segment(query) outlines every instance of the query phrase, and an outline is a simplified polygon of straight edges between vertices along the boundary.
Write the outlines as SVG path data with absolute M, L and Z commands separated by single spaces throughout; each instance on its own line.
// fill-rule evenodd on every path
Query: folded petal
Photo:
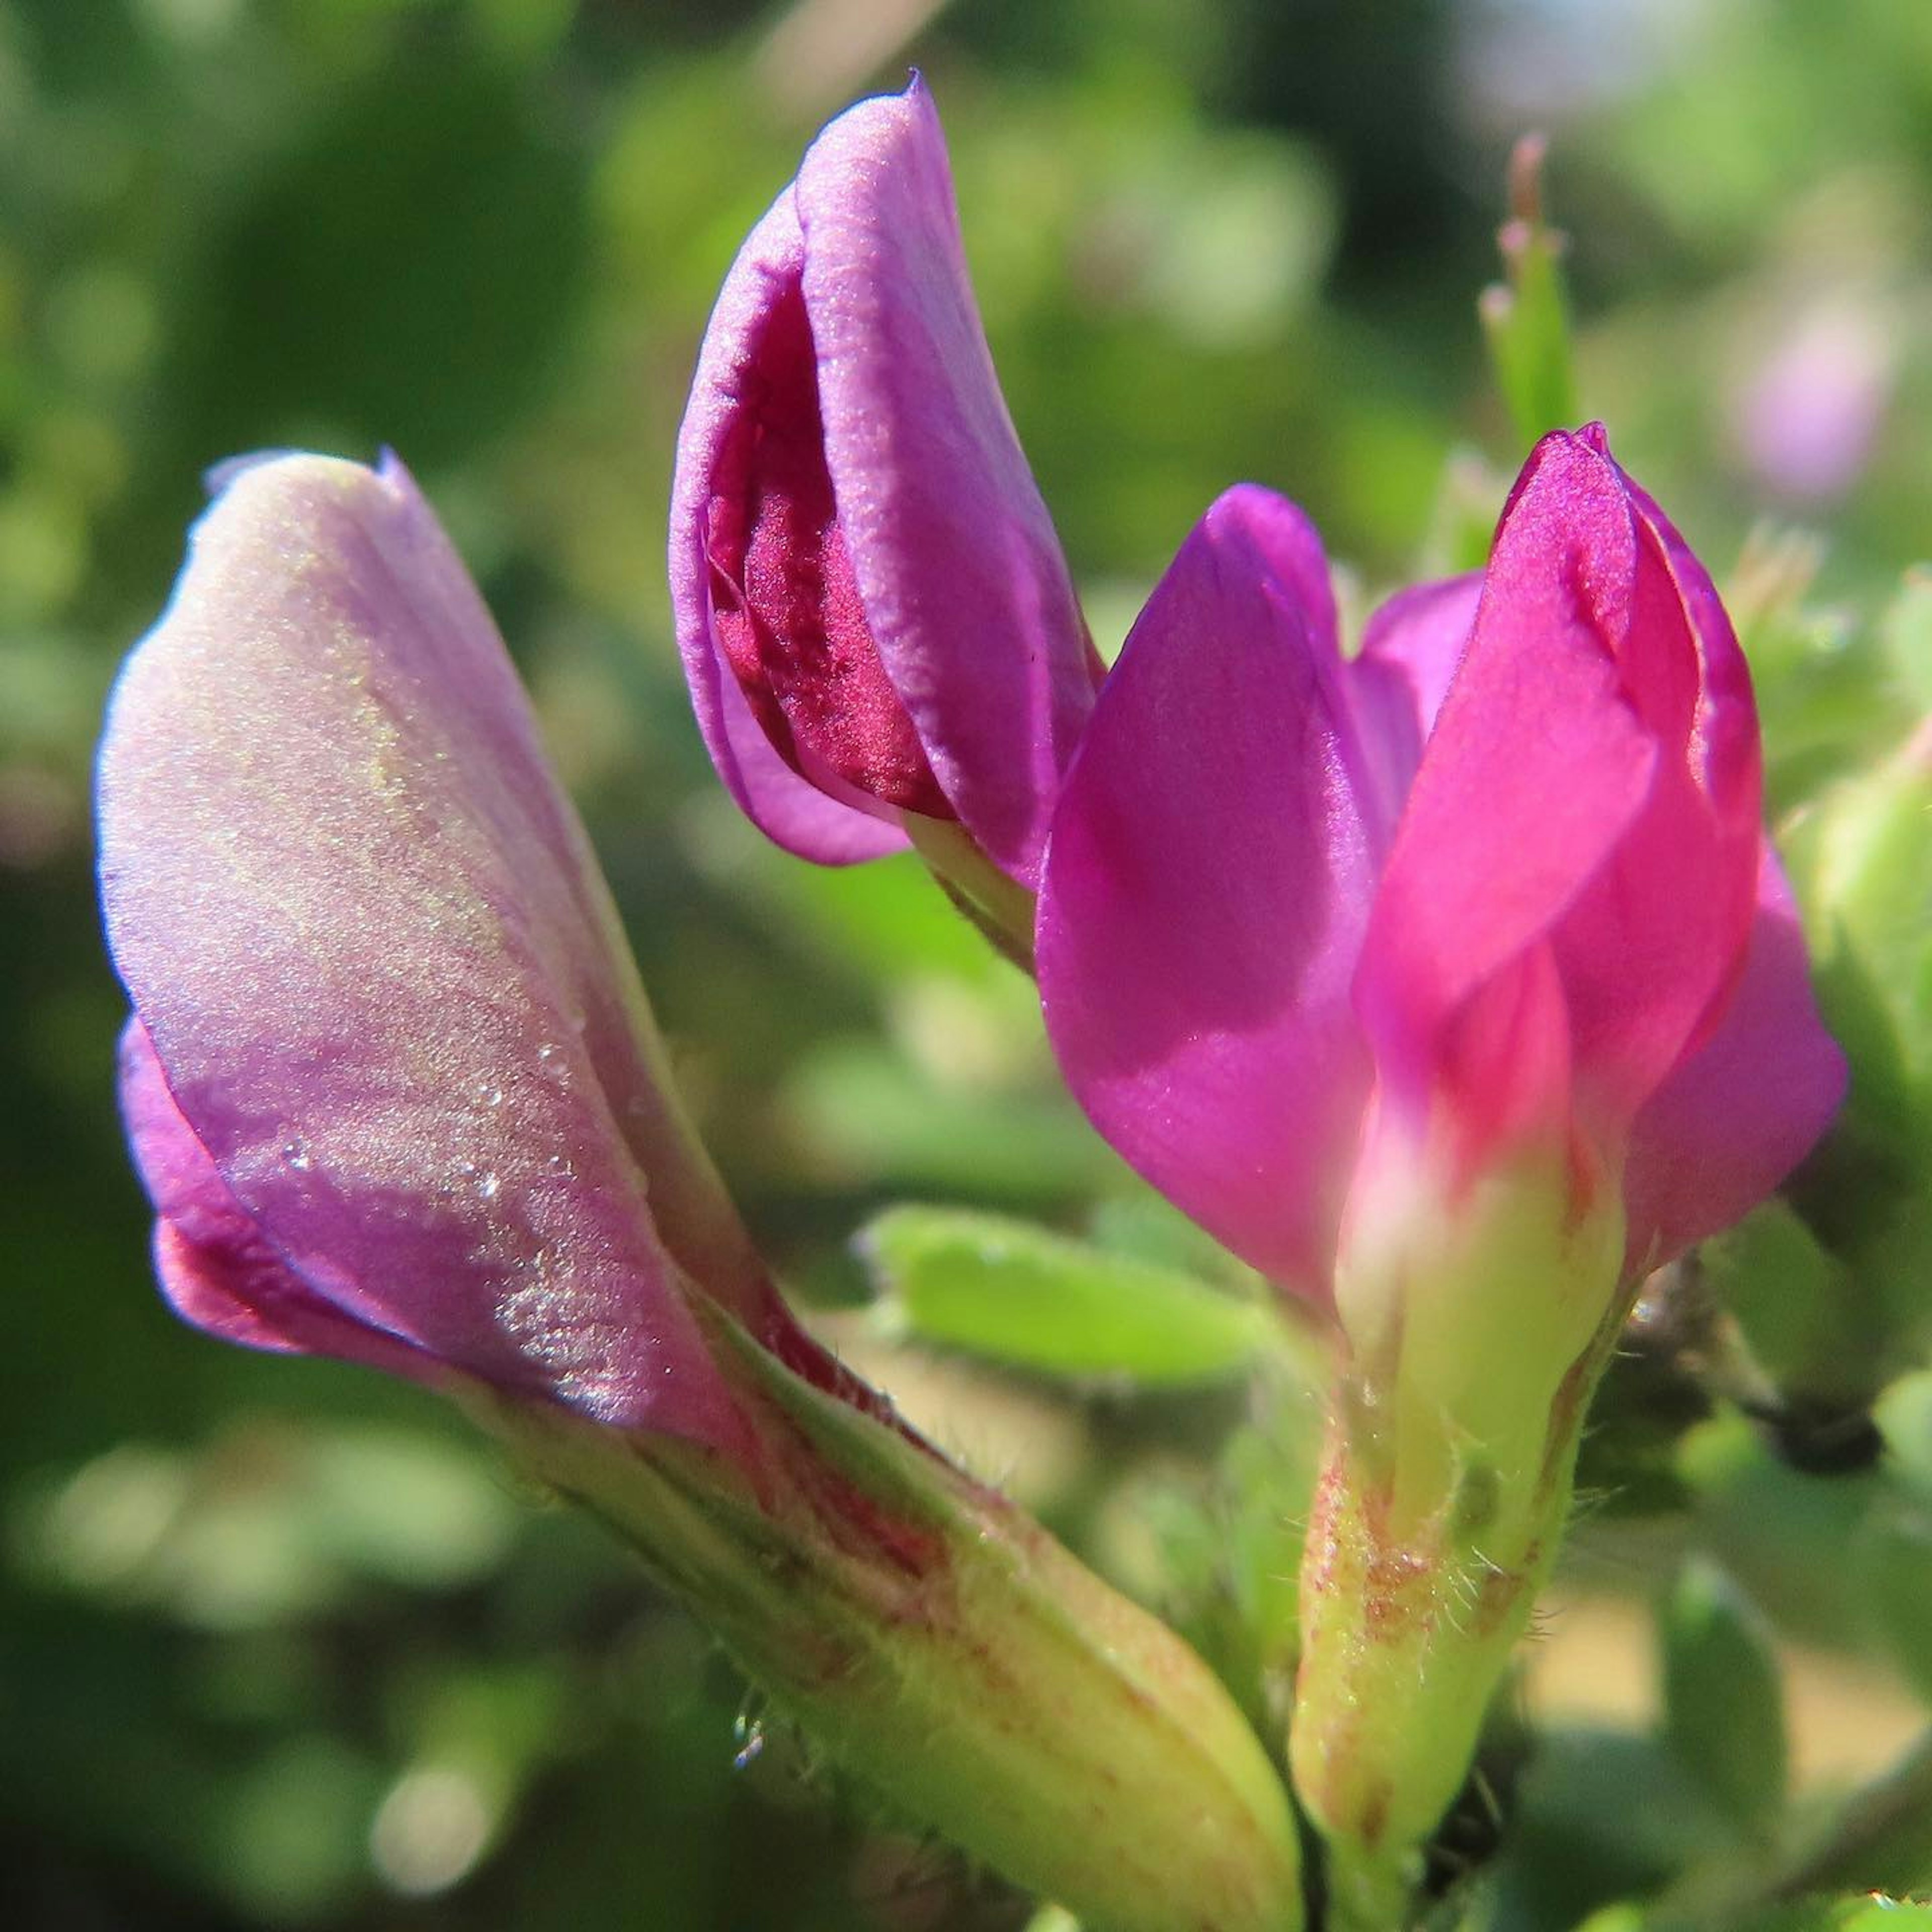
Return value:
M 434 1381 L 441 1364 L 410 1337 L 388 1330 L 380 1311 L 370 1320 L 346 1310 L 295 1275 L 226 1186 L 210 1156 L 176 1107 L 146 1030 L 136 1018 L 124 1029 L 118 1058 L 122 1110 L 134 1159 L 156 1213 L 154 1259 L 163 1292 L 184 1318 L 230 1341 L 263 1349 L 332 1355 L 420 1380 Z
M 238 1216 L 206 1239 L 164 1204 L 180 1302 L 200 1319 L 218 1305 L 298 1346 L 332 1346 L 304 1322 L 325 1308 L 362 1330 L 507 1386 L 550 1394 L 605 1420 L 665 1429 L 730 1447 L 736 1418 L 686 1304 L 681 1262 L 733 1306 L 762 1313 L 765 1295 L 748 1244 L 668 1094 L 645 1002 L 583 832 L 548 770 L 528 705 L 475 589 L 405 473 L 299 456 L 262 464 L 237 476 L 203 519 L 169 610 L 129 662 L 112 702 L 98 778 L 102 890 L 110 946 L 184 1133 L 201 1148 Z M 246 1282 L 280 1284 L 251 1302 Z
M 790 850 L 835 863 L 896 848 L 899 813 L 961 820 L 999 866 L 1030 886 L 1058 780 L 1093 701 L 1095 670 L 1064 560 L 1000 396 L 968 278 L 942 134 L 928 98 L 916 80 L 903 95 L 865 101 L 830 124 L 734 264 L 706 334 L 680 442 L 671 524 L 670 578 L 679 637 L 700 725 L 719 771 L 747 814 Z
M 1298 510 L 1264 490 L 1244 485 L 1220 498 L 1190 536 L 1148 602 L 1106 686 L 1064 787 L 1045 867 L 1037 937 L 1040 981 L 1049 1034 L 1072 1090 L 1103 1135 L 1154 1184 L 1255 1266 L 1304 1294 L 1327 1294 L 1342 1196 L 1356 1150 L 1368 1076 L 1366 1055 L 1349 1010 L 1349 985 L 1378 858 L 1372 783 L 1343 691 L 1318 543 Z
M 1659 754 L 1653 736 L 1625 692 L 1614 638 L 1636 572 L 1637 539 L 1630 504 L 1606 462 L 1571 439 L 1550 437 L 1532 457 L 1500 526 L 1466 649 L 1435 721 L 1384 873 L 1362 958 L 1357 1000 L 1388 1091 L 1396 1104 L 1424 1111 L 1450 1070 L 1449 1038 L 1464 1003 L 1552 931 L 1611 857 L 1649 799 Z M 1485 1077 L 1480 1062 L 1458 1052 L 1451 1108 L 1472 1120 L 1493 1111 L 1468 1084 Z
M 746 814 L 780 846 L 819 863 L 849 863 L 904 847 L 889 804 L 917 799 L 931 808 L 932 782 L 909 718 L 890 688 L 850 582 L 850 562 L 836 520 L 808 332 L 802 356 L 803 239 L 790 188 L 746 242 L 728 276 L 706 334 L 679 442 L 670 521 L 669 577 L 677 637 L 700 731 L 721 777 Z M 826 562 L 844 593 L 832 620 L 824 611 Z M 866 701 L 841 716 L 855 676 Z M 860 788 L 868 770 L 887 795 L 875 800 Z
M 1550 945 L 1564 987 L 1580 1120 L 1604 1146 L 1618 1145 L 1635 1112 L 1676 1063 L 1742 964 L 1755 875 L 1760 789 L 1755 718 L 1744 665 L 1714 590 L 1676 533 L 1610 458 L 1600 428 L 1547 437 L 1531 458 L 1500 525 L 1471 638 L 1422 759 L 1364 958 L 1362 1009 L 1397 1084 L 1426 1093 L 1457 1006 L 1528 944 Z M 1466 1092 L 1453 1102 L 1458 1112 L 1481 1112 Z
M 816 350 L 826 454 L 845 544 L 871 634 L 947 801 L 990 856 L 1023 884 L 1034 885 L 1055 792 L 1094 700 L 1093 662 L 1065 560 L 1001 396 L 968 276 L 944 138 L 930 97 L 916 80 L 902 95 L 864 102 L 831 124 L 808 153 L 796 184 L 796 208 L 804 237 L 803 299 Z
M 1553 936 L 1563 972 L 1577 1060 L 1586 1070 L 1593 1104 L 1620 1130 L 1681 1058 L 1742 967 L 1757 896 L 1762 790 L 1758 728 L 1747 667 L 1714 586 L 1676 531 L 1610 458 L 1600 428 L 1577 438 L 1576 463 L 1600 462 L 1630 500 L 1636 542 L 1626 610 L 1600 599 L 1627 694 L 1658 746 L 1657 775 L 1643 810 Z
M 1823 1027 L 1811 992 L 1803 932 L 1788 884 L 1768 841 L 1762 845 L 1756 915 L 1741 979 L 1723 1000 L 1707 1038 L 1675 1070 L 1639 1114 L 1633 1129 L 1624 1184 L 1631 1263 L 1642 1269 L 1656 1267 L 1736 1221 L 1784 1179 L 1825 1132 L 1844 1096 L 1847 1076 L 1844 1057 Z

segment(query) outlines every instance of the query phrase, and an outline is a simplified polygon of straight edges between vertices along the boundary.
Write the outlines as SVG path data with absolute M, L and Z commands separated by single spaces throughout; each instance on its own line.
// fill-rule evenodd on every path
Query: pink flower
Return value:
M 1064 560 L 1000 395 L 967 275 L 942 133 L 928 97 L 916 80 L 903 95 L 862 102 L 827 128 L 730 268 L 704 343 L 679 446 L 670 527 L 670 576 L 678 637 L 700 728 L 720 775 L 746 813 L 776 842 L 811 860 L 843 863 L 902 847 L 907 818 L 958 822 L 1002 874 L 1033 886 L 1058 780 L 1092 704 L 1097 674 Z
M 1422 1167 L 1450 1198 L 1522 1154 L 1557 1154 L 1575 1215 L 1621 1193 L 1627 1279 L 1732 1222 L 1778 1184 L 1823 1131 L 1842 1094 L 1844 1066 L 1814 1007 L 1796 914 L 1761 828 L 1760 746 L 1746 665 L 1708 576 L 1594 428 L 1546 437 L 1531 457 L 1504 513 L 1486 573 L 1398 596 L 1372 620 L 1360 656 L 1344 662 L 1319 541 L 1294 506 L 1252 485 L 1232 490 L 1208 512 L 1156 591 L 1106 688 L 1064 788 L 1045 868 L 1038 932 L 1040 980 L 1052 1039 L 1072 1086 L 1100 1130 L 1148 1178 L 1254 1266 L 1318 1302 L 1332 1295 L 1338 1242 L 1393 1158 Z
M 188 1321 L 249 1346 L 344 1357 L 434 1384 L 454 1370 L 514 1394 L 551 1398 L 600 1422 L 664 1431 L 742 1456 L 747 1432 L 697 1316 L 708 1298 L 795 1368 L 853 1395 L 784 1310 L 671 1090 L 645 997 L 584 832 L 549 770 L 528 704 L 476 588 L 402 467 L 293 455 L 238 468 L 202 521 L 168 611 L 130 658 L 115 693 L 98 770 L 101 886 L 110 949 L 134 1009 L 122 1053 L 122 1096 L 132 1147 L 156 1210 L 155 1258 L 164 1293 Z

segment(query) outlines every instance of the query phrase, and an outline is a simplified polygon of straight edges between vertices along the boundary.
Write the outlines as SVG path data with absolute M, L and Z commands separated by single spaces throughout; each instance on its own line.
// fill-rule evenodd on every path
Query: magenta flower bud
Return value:
M 1845 1071 L 1814 1008 L 1794 910 L 1760 826 L 1760 751 L 1745 664 L 1708 578 L 1594 429 L 1544 438 L 1516 484 L 1484 577 L 1408 592 L 1377 614 L 1356 658 L 1342 658 L 1321 548 L 1299 512 L 1261 489 L 1238 488 L 1212 507 L 1154 594 L 1104 691 L 1062 791 L 1039 902 L 1038 969 L 1049 1034 L 1072 1088 L 1103 1134 L 1156 1186 L 1254 1265 L 1331 1313 L 1345 1346 L 1328 1450 L 1304 1552 L 1291 1761 L 1302 1805 L 1328 1840 L 1330 1912 L 1346 1926 L 1402 1923 L 1423 1842 L 1462 1780 L 1490 1697 L 1558 1545 L 1586 1404 L 1642 1273 L 1740 1216 L 1786 1174 L 1830 1120 Z
M 1842 1092 L 1843 1062 L 1816 1016 L 1795 916 L 1760 826 L 1760 752 L 1746 666 L 1708 576 L 1593 429 L 1545 438 L 1516 484 L 1484 576 L 1405 592 L 1376 615 L 1358 657 L 1342 659 L 1319 543 L 1293 506 L 1250 486 L 1224 496 L 1187 542 L 1130 636 L 1065 785 L 1046 871 L 1038 928 L 1042 996 L 1061 1065 L 1095 1123 L 1133 1164 L 1231 1247 L 1300 1294 L 1328 1300 L 1343 1215 L 1364 1150 L 1392 1132 L 1441 1162 L 1452 1190 L 1532 1144 L 1561 1148 L 1577 1190 L 1622 1194 L 1630 1269 L 1652 1267 L 1736 1219 L 1780 1180 L 1822 1131 Z
M 1063 555 L 1001 398 L 966 272 L 944 140 L 931 100 L 916 79 L 903 94 L 862 102 L 828 127 L 730 268 L 702 347 L 679 447 L 670 526 L 670 575 L 678 636 L 700 728 L 720 775 L 744 811 L 775 841 L 808 859 L 841 863 L 897 848 L 926 821 L 956 821 L 1000 874 L 1032 888 L 1059 778 L 1091 706 L 1097 674 Z
M 783 1353 L 806 1352 L 670 1088 L 646 999 L 582 829 L 550 772 L 528 704 L 480 598 L 405 472 L 297 455 L 241 469 L 203 518 L 167 613 L 130 658 L 114 695 L 98 771 L 101 886 L 110 945 L 135 1010 L 122 1049 L 123 1103 L 135 1155 L 157 1208 L 156 1259 L 164 1292 L 188 1320 L 250 1345 L 337 1355 L 434 1382 L 452 1370 L 511 1391 L 548 1395 L 607 1424 L 663 1430 L 738 1454 L 743 1427 L 690 1312 L 700 1291 Z

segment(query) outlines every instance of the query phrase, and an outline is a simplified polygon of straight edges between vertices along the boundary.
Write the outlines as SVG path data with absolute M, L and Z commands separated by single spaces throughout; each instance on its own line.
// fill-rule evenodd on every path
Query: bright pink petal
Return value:
M 1569 1135 L 1574 1094 L 1573 1049 L 1569 1014 L 1562 978 L 1549 945 L 1530 945 L 1489 977 L 1459 1008 L 1443 1030 L 1438 1048 L 1438 1076 L 1443 1091 L 1454 1098 L 1454 1133 L 1448 1148 L 1457 1184 L 1472 1181 L 1488 1150 L 1538 1142 L 1563 1142 Z
M 802 238 L 790 188 L 748 238 L 728 277 L 705 337 L 680 440 L 670 520 L 669 577 L 678 640 L 700 728 L 721 777 L 746 814 L 782 848 L 821 863 L 850 863 L 904 847 L 893 811 L 838 776 L 839 747 L 814 740 L 814 726 L 828 710 L 836 724 L 836 692 L 814 688 L 811 672 L 836 687 L 839 669 L 870 661 L 867 688 L 882 730 L 904 760 L 912 727 L 888 686 L 870 634 L 854 637 L 850 609 L 843 631 L 815 615 L 797 578 L 828 550 L 844 558 L 843 544 L 831 521 L 831 485 L 824 460 L 816 381 L 809 367 L 764 365 L 775 319 L 802 315 Z M 770 442 L 788 461 L 758 466 L 758 453 Z M 776 577 L 782 594 L 760 602 L 749 593 Z M 758 584 L 748 586 L 747 566 L 760 529 Z M 763 420 L 769 414 L 790 433 L 766 439 Z M 867 761 L 862 747 L 849 760 L 856 770 Z M 784 571 L 788 541 L 796 569 Z
M 864 102 L 831 124 L 808 153 L 796 184 L 796 208 L 803 232 L 802 298 L 816 347 L 826 453 L 845 544 L 870 632 L 947 800 L 994 861 L 1023 884 L 1034 885 L 1058 784 L 1094 701 L 1094 675 L 1085 633 L 1063 554 L 999 390 L 968 276 L 943 135 L 928 95 L 916 80 L 902 95 Z
M 1450 1071 L 1450 1035 L 1466 1001 L 1547 935 L 1610 859 L 1648 800 L 1658 758 L 1655 742 L 1624 690 L 1603 604 L 1627 597 L 1636 568 L 1636 538 L 1628 499 L 1606 462 L 1568 440 L 1550 438 L 1533 457 L 1500 528 L 1468 646 L 1425 750 L 1376 902 L 1358 984 L 1358 1003 L 1391 1100 L 1421 1115 Z M 1496 1110 L 1466 1083 L 1491 1076 L 1462 1052 L 1453 1055 L 1459 1090 L 1446 1096 L 1456 1116 L 1472 1120 Z
M 1358 662 L 1385 668 L 1400 680 L 1412 704 L 1419 740 L 1426 742 L 1472 635 L 1482 585 L 1482 573 L 1473 572 L 1411 586 L 1394 595 L 1378 607 L 1367 622 Z
M 1245 485 L 1222 497 L 1190 537 L 1146 607 L 1106 685 L 1065 785 L 1044 872 L 1038 938 L 1040 981 L 1049 1034 L 1070 1085 L 1103 1135 L 1154 1184 L 1255 1266 L 1305 1294 L 1327 1293 L 1342 1193 L 1354 1156 L 1367 1082 L 1367 1059 L 1349 1009 L 1349 985 L 1378 858 L 1363 757 L 1342 694 L 1330 614 L 1309 606 L 1318 545 L 1298 511 L 1266 491 Z
M 1678 1062 L 1741 968 L 1756 899 L 1762 778 L 1756 722 L 1747 667 L 1713 586 L 1676 531 L 1611 460 L 1598 429 L 1577 438 L 1576 463 L 1601 462 L 1631 502 L 1636 542 L 1626 610 L 1612 596 L 1601 598 L 1606 634 L 1616 650 L 1624 691 L 1658 745 L 1656 778 L 1644 809 L 1553 935 L 1565 982 L 1576 1058 L 1587 1073 L 1593 1104 L 1620 1130 Z
M 1757 910 L 1742 978 L 1726 1000 L 1708 1036 L 1673 1072 L 1636 1117 L 1624 1180 L 1631 1262 L 1641 1268 L 1655 1267 L 1736 1221 L 1780 1184 L 1820 1138 L 1842 1100 L 1847 1079 L 1844 1058 L 1824 1028 L 1811 993 L 1804 938 L 1792 897 L 1768 841 L 1762 847 Z
M 238 476 L 202 521 L 169 611 L 130 661 L 114 698 L 99 771 L 102 883 L 110 946 L 183 1123 L 286 1274 L 371 1335 L 398 1338 L 474 1375 L 556 1396 L 608 1421 L 666 1429 L 728 1448 L 738 1424 L 686 1305 L 674 1255 L 736 1307 L 761 1313 L 765 1294 L 742 1232 L 668 1094 L 644 998 L 584 833 L 549 772 L 528 705 L 473 585 L 405 474 L 300 456 L 263 464 Z M 190 1307 L 230 1292 L 232 1271 L 210 1262 L 180 1294 Z

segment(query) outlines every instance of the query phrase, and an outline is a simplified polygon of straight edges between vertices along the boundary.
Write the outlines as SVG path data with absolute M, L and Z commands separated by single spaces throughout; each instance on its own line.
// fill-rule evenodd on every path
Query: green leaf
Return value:
M 1911 1925 L 1932 1926 L 1932 1905 L 1864 1893 L 1851 1898 L 1806 1900 L 1753 1918 L 1744 1932 L 1907 1932 Z
M 1708 1244 L 1702 1252 L 1705 1278 L 1715 1299 L 1740 1322 L 1754 1358 L 1778 1388 L 1822 1396 L 1841 1393 L 1834 1378 L 1850 1364 L 1867 1360 L 1869 1319 L 1862 1297 L 1853 1292 L 1843 1263 L 1825 1250 L 1807 1223 L 1783 1200 L 1774 1197 Z
M 782 1106 L 795 1132 L 795 1143 L 826 1172 L 854 1186 L 960 1191 L 1021 1204 L 1056 1204 L 1115 1181 L 1118 1160 L 1093 1135 L 1064 1094 L 1011 1089 L 944 1088 L 896 1053 L 862 1040 L 828 1042 L 800 1066 L 781 1090 Z
M 1922 1078 L 1932 1072 L 1932 841 L 1925 837 L 1928 813 L 1932 812 L 1932 758 L 1924 740 L 1917 741 L 1876 770 L 1841 784 L 1820 807 L 1810 904 L 1828 931 L 1830 950 L 1854 956 L 1883 998 L 1908 1067 Z
M 1890 1655 L 1923 1701 L 1932 1705 L 1932 1510 L 1901 1502 L 1877 1513 L 1868 1528 L 1860 1551 L 1865 1606 L 1873 1625 Z
M 1544 149 L 1540 136 L 1528 136 L 1519 142 L 1511 157 L 1509 174 L 1511 218 L 1498 233 L 1508 280 L 1485 290 L 1478 305 L 1497 381 L 1521 442 L 1526 448 L 1548 430 L 1576 422 L 1579 406 L 1571 352 L 1567 300 L 1560 262 L 1565 238 L 1543 220 L 1540 176 Z
M 1262 1302 L 1239 1300 L 1177 1270 L 1116 1256 L 1017 1220 L 964 1210 L 908 1205 L 886 1211 L 862 1232 L 858 1243 L 882 1294 L 882 1318 L 910 1334 L 1037 1370 L 1081 1376 L 1123 1376 L 1144 1383 L 1172 1385 L 1239 1375 L 1277 1337 L 1277 1318 Z
M 1781 1683 L 1768 1629 L 1755 1606 L 1730 1577 L 1706 1559 L 1688 1562 L 1663 1606 L 1661 1618 L 1666 1743 L 1726 1816 L 1750 1834 L 1768 1835 L 1783 1808 L 1786 1789 L 1786 1754 Z
M 1922 1702 L 1932 1703 L 1932 1372 L 1923 1372 L 1902 1378 L 1886 1390 L 1874 1413 L 1886 1447 L 1883 1486 L 1861 1531 L 1856 1551 L 1863 1608 L 1871 1630 Z
M 1816 1898 L 1753 1912 L 1748 1916 L 1727 1915 L 1724 1922 L 1730 1932 L 1908 1932 L 1912 1924 L 1932 1925 L 1932 1906 L 1866 1893 L 1846 1898 Z M 1648 1916 L 1640 1906 L 1623 1902 L 1594 1913 L 1578 1930 L 1581 1932 L 1683 1932 L 1683 1921 L 1663 1912 Z

